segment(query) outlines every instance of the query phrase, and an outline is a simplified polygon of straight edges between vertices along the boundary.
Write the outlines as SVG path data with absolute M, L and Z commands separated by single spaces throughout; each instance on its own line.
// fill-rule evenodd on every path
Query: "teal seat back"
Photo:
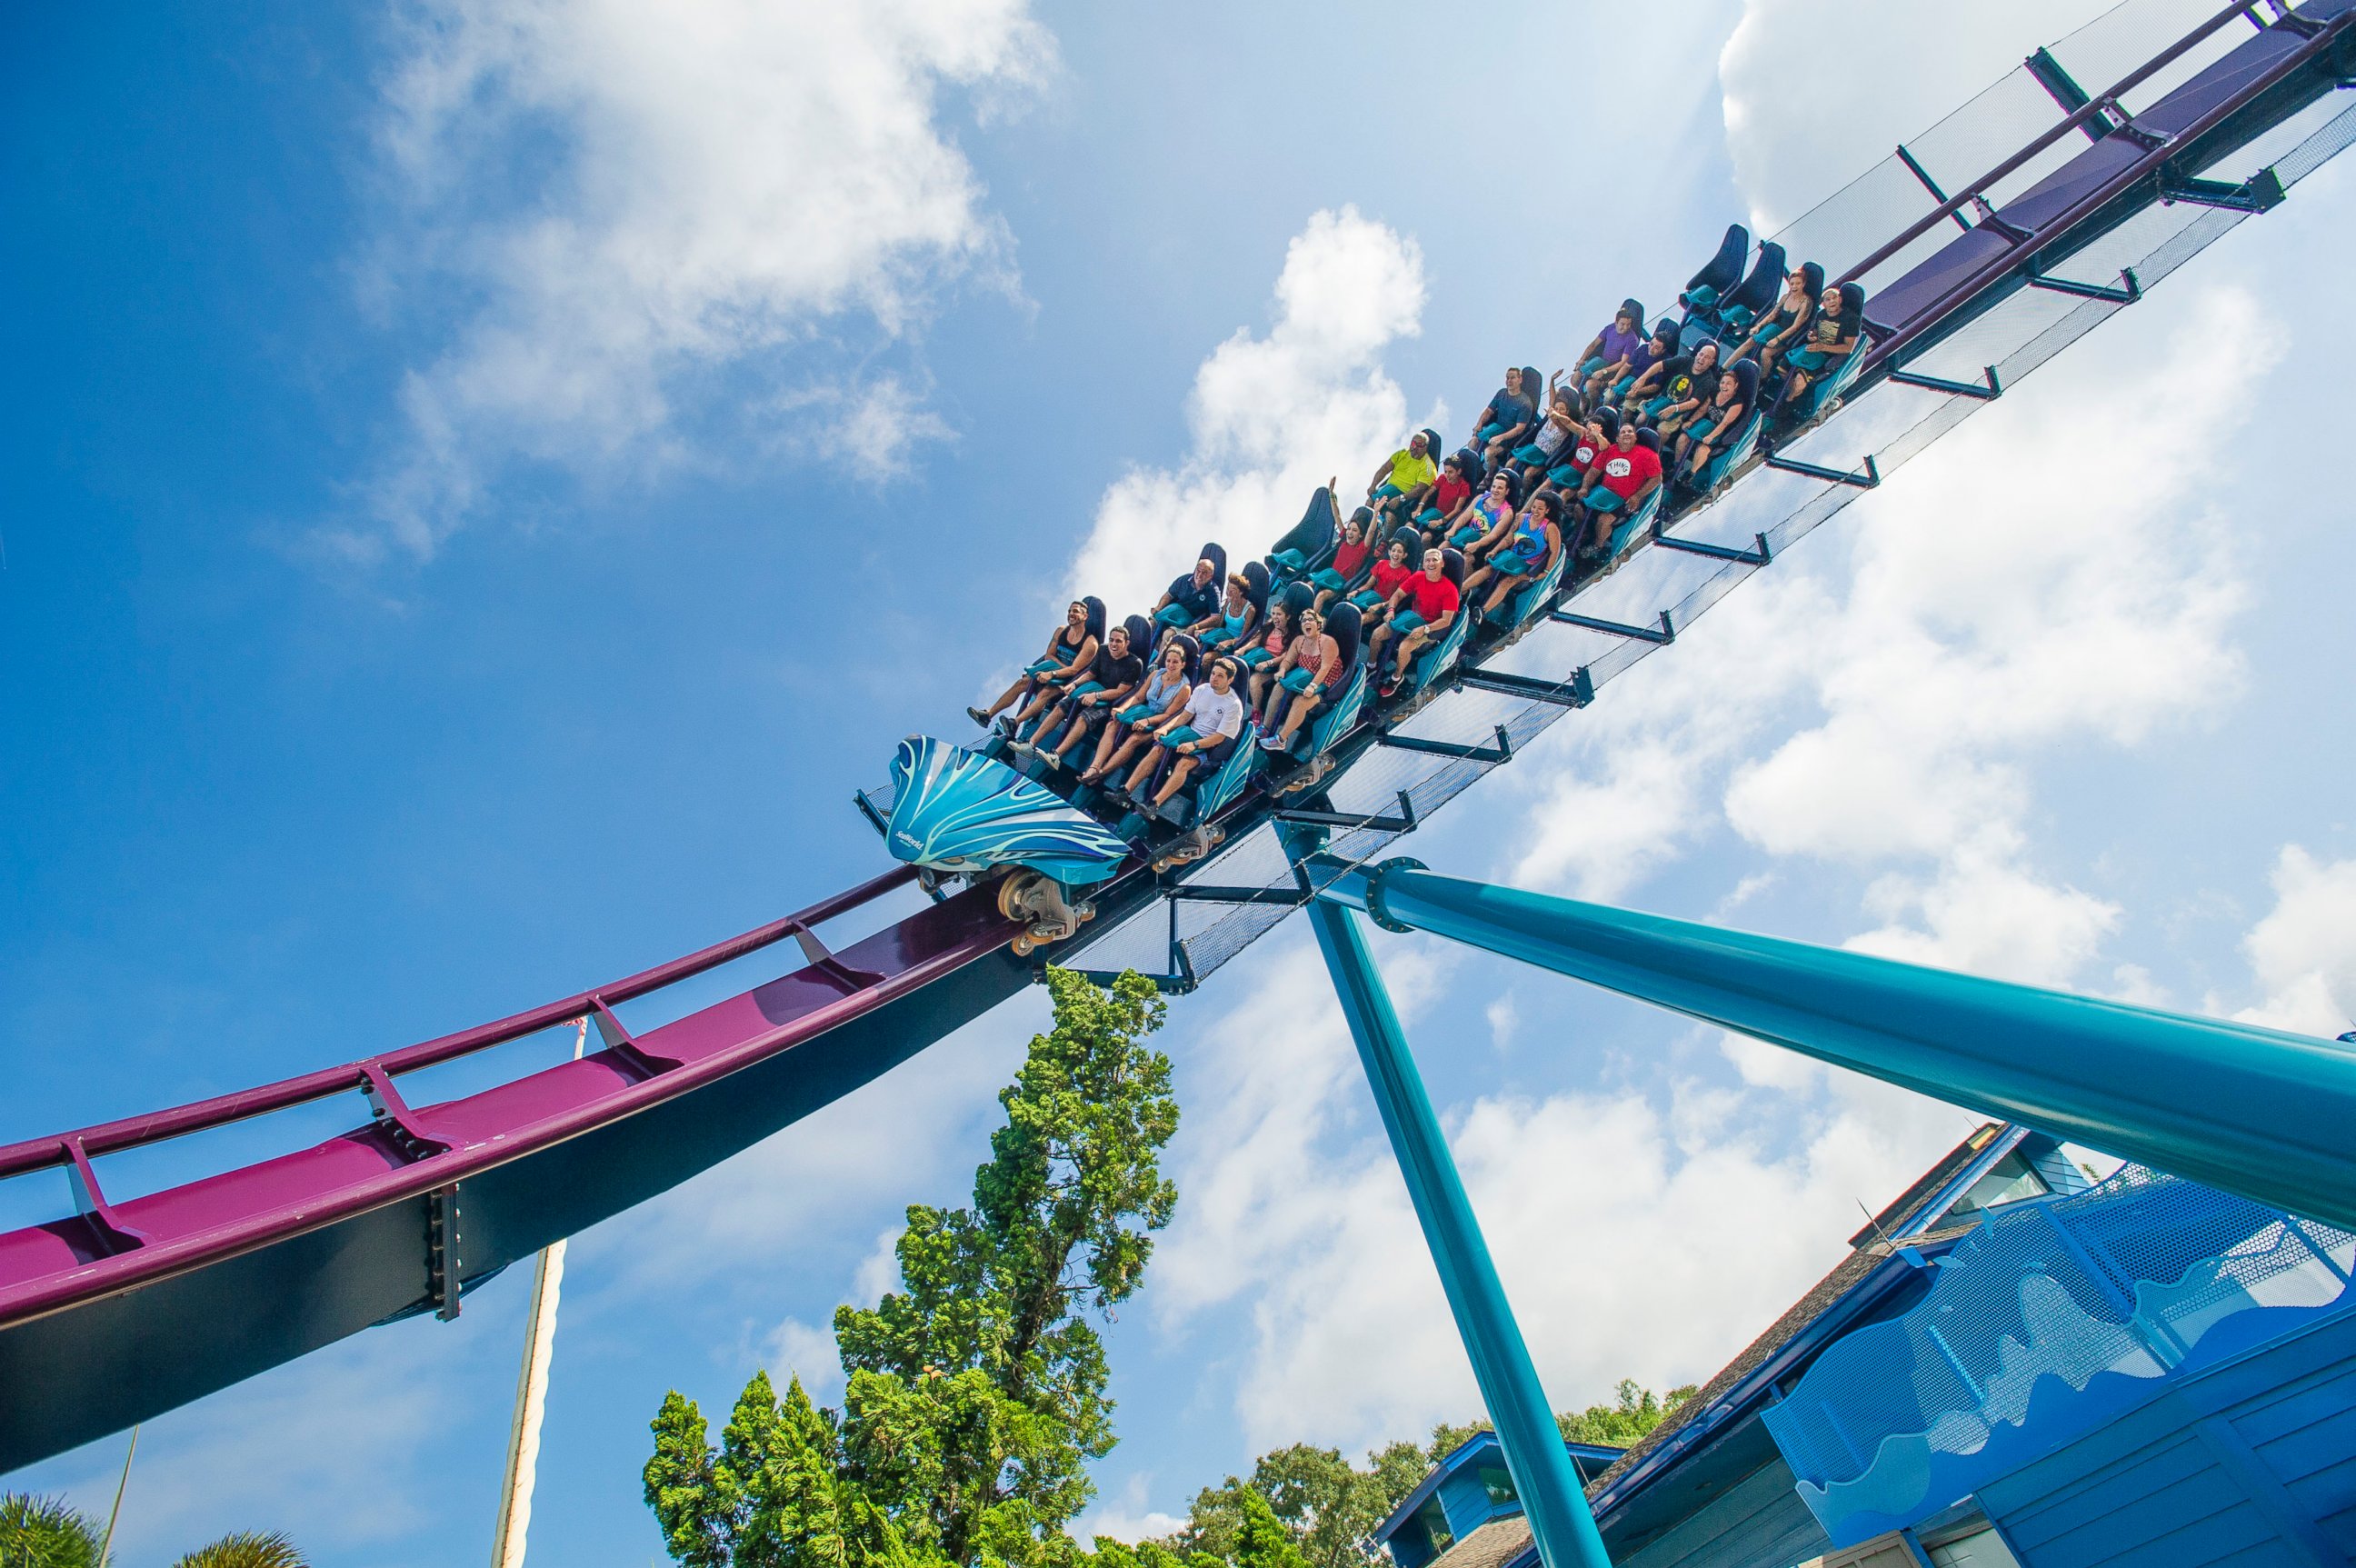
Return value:
M 1268 754 L 1258 746 L 1257 722 L 1248 719 L 1234 746 L 1215 774 L 1197 789 L 1193 821 L 1204 822 L 1238 798 L 1254 774 L 1263 766 Z
M 1542 613 L 1559 586 L 1571 552 L 1568 548 L 1556 551 L 1554 561 L 1531 585 L 1515 597 L 1512 612 L 1513 623 L 1517 627 L 1526 624 L 1538 613 Z
M 1663 493 L 1661 488 L 1656 488 L 1640 506 L 1614 529 L 1608 545 L 1608 556 L 1615 560 L 1625 554 L 1651 524 L 1657 514 Z
M 1462 607 L 1445 634 L 1437 644 L 1419 654 L 1409 684 L 1412 691 L 1419 693 L 1447 672 L 1461 655 L 1471 623 L 1469 607 Z
M 1367 686 L 1367 672 L 1365 660 L 1361 660 L 1354 670 L 1342 696 L 1312 726 L 1310 757 L 1322 756 L 1341 736 L 1355 725 L 1365 700 Z

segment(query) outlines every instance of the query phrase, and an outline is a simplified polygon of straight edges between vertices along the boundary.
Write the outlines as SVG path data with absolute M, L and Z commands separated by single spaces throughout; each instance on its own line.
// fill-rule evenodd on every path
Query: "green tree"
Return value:
M 1616 1387 L 1616 1404 L 1594 1404 L 1582 1411 L 1557 1412 L 1557 1425 L 1565 1441 L 1612 1447 L 1630 1447 L 1697 1391 L 1695 1385 L 1684 1385 L 1659 1396 L 1631 1380 L 1622 1380 Z M 1483 1420 L 1467 1423 L 1442 1423 L 1434 1427 L 1426 1453 L 1435 1463 L 1478 1434 L 1492 1429 L 1489 1422 Z
M 61 1498 L 13 1492 L 0 1497 L 0 1568 L 98 1568 L 101 1541 L 97 1526 Z
M 1248 1482 L 1230 1476 L 1220 1487 L 1204 1488 L 1193 1502 L 1187 1524 L 1171 1542 L 1178 1549 L 1230 1563 L 1241 1563 L 1242 1543 L 1256 1498 L 1284 1526 L 1309 1568 L 1386 1568 L 1387 1558 L 1367 1541 L 1373 1530 L 1420 1480 L 1428 1467 L 1424 1454 L 1412 1443 L 1398 1442 L 1369 1454 L 1365 1468 L 1355 1466 L 1337 1450 L 1300 1444 L 1260 1455 Z
M 236 1532 L 178 1558 L 172 1568 L 307 1568 L 306 1561 L 284 1533 Z
M 716 1450 L 695 1403 L 670 1393 L 652 1423 L 657 1447 L 645 1470 L 646 1495 L 674 1560 L 693 1568 L 912 1568 L 929 1562 L 1056 1568 L 1082 1555 L 1065 1530 L 1093 1493 L 1085 1466 L 1115 1444 L 1105 1355 L 1094 1321 L 1133 1295 L 1176 1197 L 1158 1162 L 1178 1122 L 1167 1058 L 1139 1043 L 1162 1025 L 1163 1005 L 1150 982 L 1131 972 L 1101 990 L 1070 971 L 1049 969 L 1054 1027 L 1033 1040 L 1022 1073 L 999 1097 L 1006 1116 L 976 1177 L 971 1208 L 911 1208 L 896 1250 L 902 1285 L 871 1310 L 839 1307 L 833 1327 L 848 1382 L 840 1411 L 815 1408 L 795 1381 L 781 1404 L 764 1373 L 747 1386 Z

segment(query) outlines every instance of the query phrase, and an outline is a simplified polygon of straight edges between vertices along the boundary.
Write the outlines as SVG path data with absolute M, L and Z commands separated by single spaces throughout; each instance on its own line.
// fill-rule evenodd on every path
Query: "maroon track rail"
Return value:
M 617 981 L 489 1023 L 353 1062 L 171 1108 L 0 1146 L 0 1178 L 80 1163 L 84 1160 L 203 1131 L 368 1087 L 370 1069 L 388 1076 L 421 1069 L 509 1042 L 589 1013 L 599 1002 L 610 1007 L 669 986 L 812 929 L 916 880 L 916 868 L 903 865 L 788 916 L 688 955 Z

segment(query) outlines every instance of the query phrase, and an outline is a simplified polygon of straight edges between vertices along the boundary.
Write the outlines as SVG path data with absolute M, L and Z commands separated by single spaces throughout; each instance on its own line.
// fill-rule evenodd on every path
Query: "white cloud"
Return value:
M 1133 1544 L 1148 1538 L 1162 1538 L 1173 1534 L 1187 1521 L 1182 1517 L 1147 1508 L 1147 1477 L 1132 1474 L 1118 1500 L 1100 1500 L 1074 1524 L 1071 1534 L 1077 1541 L 1091 1542 L 1099 1536 Z
M 760 1345 L 762 1365 L 770 1372 L 772 1383 L 781 1388 L 790 1377 L 798 1377 L 807 1393 L 819 1403 L 830 1402 L 841 1393 L 846 1381 L 831 1327 L 815 1326 L 789 1317 L 776 1325 Z
M 1727 147 L 1759 233 L 1771 233 L 1843 187 L 1895 144 L 1923 132 L 1933 116 L 1963 103 L 2020 63 L 2031 42 L 2054 40 L 2113 5 L 2116 0 L 1980 0 L 1970 6 L 1893 7 L 1869 0 L 1750 0 L 1719 54 L 1719 67 Z M 1822 92 L 1807 84 L 1837 59 L 1841 91 Z M 1981 166 L 1948 178 L 1971 178 L 2012 149 L 2008 143 L 1976 160 Z M 2026 118 L 2032 135 L 2044 122 Z M 2108 81 L 2082 83 L 2095 91 Z M 2060 117 L 2048 101 L 2041 111 Z
M 1623 1375 L 1661 1386 L 1706 1375 L 1837 1258 L 1861 1199 L 1877 1207 L 1971 1123 L 1960 1112 L 1843 1073 L 1813 1069 L 1800 1081 L 1829 1085 L 1823 1101 L 1676 1079 L 1645 1090 L 1480 1099 L 1450 1118 L 1450 1143 L 1549 1394 L 1562 1406 L 1601 1400 Z M 1340 1017 L 1314 957 L 1295 950 L 1270 964 L 1258 992 L 1188 1047 L 1198 1081 L 1173 1161 L 1184 1201 L 1154 1264 L 1156 1309 L 1178 1326 L 1224 1305 L 1248 1317 L 1232 1382 L 1248 1452 L 1301 1439 L 1356 1448 L 1477 1410 L 1477 1392 L 1404 1187 L 1371 1116 Z M 1387 944 L 1381 959 L 1420 1053 L 1434 1060 L 1471 1046 L 1464 1026 L 1432 1008 L 1432 956 L 1412 944 Z M 1253 1032 L 1249 1019 L 1287 1018 L 1282 1031 Z
M 2244 946 L 2254 974 L 2267 994 L 2262 1004 L 2236 1014 L 2243 1021 L 2332 1037 L 2356 1026 L 2356 859 L 2320 863 L 2302 846 L 2286 845 L 2272 875 L 2276 906 L 2248 932 Z
M 1490 1029 L 1492 1044 L 1501 1051 L 1510 1047 L 1520 1029 L 1521 1020 L 1518 1005 L 1514 993 L 1507 991 L 1501 993 L 1487 1005 L 1484 1015 Z
M 1896 873 L 1879 879 L 1868 891 L 1867 907 L 1886 920 L 1883 926 L 1853 938 L 1847 945 L 1883 957 L 2036 984 L 2064 986 L 2095 957 L 2103 940 L 2116 929 L 2122 912 L 2116 906 L 2077 890 L 2043 881 L 2028 866 L 2023 844 L 2009 829 L 1992 827 L 1955 843 L 1933 876 L 1919 879 Z
M 1223 543 L 1234 564 L 1263 553 L 1298 520 L 1312 489 L 1336 476 L 1357 487 L 1409 433 L 1405 398 L 1379 364 L 1382 350 L 1398 338 L 1416 336 L 1427 294 L 1419 249 L 1413 242 L 1347 208 L 1317 212 L 1290 243 L 1275 290 L 1275 321 L 1264 338 L 1241 328 L 1202 364 L 1189 403 L 1192 450 L 1177 469 L 1134 469 L 1108 489 L 1072 571 L 1070 597 L 1098 594 L 1120 615 L 1150 605 L 1207 539 Z
M 403 59 L 389 78 L 382 140 L 406 208 L 384 243 L 386 275 L 420 300 L 459 300 L 444 349 L 405 378 L 397 449 L 366 494 L 367 520 L 323 541 L 356 557 L 381 553 L 385 541 L 426 556 L 515 461 L 627 477 L 689 457 L 684 416 L 706 404 L 777 409 L 747 390 L 787 391 L 820 406 L 821 440 L 872 435 L 890 409 L 869 396 L 834 397 L 780 354 L 833 325 L 889 342 L 914 331 L 941 280 L 980 269 L 1007 275 L 1010 246 L 969 164 L 940 123 L 944 90 L 963 89 L 985 112 L 1035 87 L 1054 70 L 1054 43 L 1018 0 L 899 0 L 846 7 L 801 0 L 695 0 L 653 8 L 606 0 L 418 0 L 402 18 Z

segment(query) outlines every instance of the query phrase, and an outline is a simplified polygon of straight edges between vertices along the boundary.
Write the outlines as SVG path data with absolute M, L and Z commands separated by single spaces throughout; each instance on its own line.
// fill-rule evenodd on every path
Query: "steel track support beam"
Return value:
M 1992 400 L 2001 395 L 2002 388 L 1995 367 L 1989 366 L 1984 369 L 1984 381 L 1976 383 L 1960 381 L 1900 370 L 1892 371 L 1887 379 L 1893 383 L 1982 400 Z
M 1784 457 L 1770 453 L 1763 460 L 1769 468 L 1861 489 L 1877 488 L 1880 481 L 1877 461 L 1870 453 L 1865 456 L 1861 469 L 1854 471 L 1841 469 Z
M 1335 876 L 1320 897 L 1365 910 L 1387 929 L 1427 931 L 1571 976 L 1988 1115 L 2002 1118 L 2345 1230 L 2356 1221 L 2356 1049 L 2341 1042 L 2008 983 L 1868 956 L 1430 874 L 1407 861 Z
M 2115 286 L 2086 283 L 2033 272 L 2028 274 L 2026 281 L 2031 288 L 2123 305 L 2134 303 L 2141 297 L 2141 287 L 2133 269 L 2123 269 L 2120 274 L 2122 283 Z
M 1549 618 L 1557 623 L 1664 646 L 1674 641 L 1676 633 L 1667 610 L 1660 612 L 1658 628 L 1651 628 L 1584 616 L 1558 609 L 1550 612 Z
M 1504 725 L 1496 725 L 1496 744 L 1494 747 L 1440 741 L 1387 732 L 1377 735 L 1376 743 L 1380 746 L 1487 764 L 1500 764 L 1510 760 L 1514 755 L 1510 736 Z
M 1582 707 L 1594 700 L 1594 682 L 1587 666 L 1580 666 L 1563 681 L 1552 682 L 1532 677 L 1478 670 L 1464 671 L 1459 683 L 1466 689 L 1488 691 L 1569 708 Z
M 1578 1479 L 1386 988 L 1351 910 L 1321 900 L 1309 907 L 1312 922 L 1478 1383 L 1546 1568 L 1610 1568 L 1610 1562 Z
M 1759 567 L 1770 564 L 1772 556 L 1764 532 L 1754 533 L 1755 545 L 1748 549 L 1682 538 L 1658 531 L 1656 526 L 1654 542 L 1665 549 Z M 1663 612 L 1664 622 L 1667 619 L 1666 612 Z
M 2162 202 L 2199 205 L 2262 215 L 2286 200 L 2286 193 L 2275 170 L 2268 166 L 2242 184 L 2181 176 L 2164 171 L 2158 183 Z

